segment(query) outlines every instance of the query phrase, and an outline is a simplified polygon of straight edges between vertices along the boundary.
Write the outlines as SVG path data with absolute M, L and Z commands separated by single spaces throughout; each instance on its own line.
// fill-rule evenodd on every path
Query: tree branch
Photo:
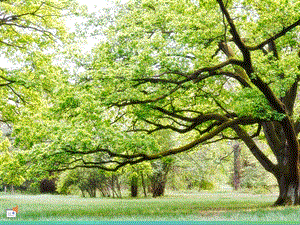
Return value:
M 279 38 L 283 36 L 288 32 L 292 30 L 294 28 L 300 25 L 300 19 L 298 20 L 289 26 L 285 28 L 284 28 L 278 33 L 274 35 L 268 39 L 257 45 L 252 47 L 248 47 L 248 49 L 252 51 L 256 50 L 261 49 L 266 45 L 273 41 L 274 41 Z
M 210 73 L 206 76 L 212 76 L 209 74 L 220 69 L 224 68 L 225 66 L 232 65 L 237 65 L 243 68 L 245 67 L 245 66 L 244 62 L 236 59 L 228 59 L 228 60 L 217 65 L 210 67 L 205 67 L 198 70 L 197 70 L 188 76 L 192 80 L 197 80 L 198 76 L 202 74 L 203 72 L 207 72 Z M 206 78 L 208 77 L 203 77 Z
M 283 104 L 284 104 L 286 109 L 291 117 L 292 113 L 293 115 L 294 104 L 295 106 L 295 101 L 297 96 L 298 84 L 300 80 L 300 76 L 297 76 L 296 80 L 295 81 L 288 91 L 287 91 L 285 95 L 282 99 Z
M 150 103 L 156 102 L 165 98 L 169 96 L 180 88 L 180 86 L 177 86 L 173 89 L 169 92 L 170 93 L 165 94 L 153 99 L 143 100 L 126 100 L 120 103 L 118 103 L 116 102 L 111 104 L 111 106 L 122 107 L 130 105 L 134 105 Z
M 274 173 L 277 169 L 276 165 L 273 164 L 272 161 L 269 160 L 259 148 L 253 140 L 247 133 L 246 131 L 239 126 L 237 125 L 236 125 L 232 127 L 240 138 L 241 138 L 256 158 L 266 170 L 272 173 Z
M 242 40 L 230 15 L 223 2 L 223 0 L 217 0 L 218 3 L 223 14 L 224 14 L 227 21 L 230 27 L 230 28 L 229 32 L 232 34 L 234 43 L 236 44 L 242 53 L 244 61 L 244 68 L 247 72 L 248 75 L 250 75 L 253 71 L 250 53 L 247 47 Z
M 223 122 L 213 130 L 212 130 L 186 145 L 182 146 L 178 148 L 175 148 L 160 152 L 156 154 L 149 155 L 141 153 L 135 154 L 125 154 L 117 153 L 113 152 L 108 149 L 98 147 L 94 150 L 86 151 L 79 151 L 67 148 L 63 151 L 67 151 L 67 153 L 83 155 L 99 153 L 103 152 L 108 154 L 112 158 L 106 161 L 102 161 L 106 163 L 92 162 L 85 162 L 82 158 L 82 164 L 75 165 L 71 167 L 59 168 L 54 171 L 60 171 L 78 168 L 80 167 L 91 168 L 98 168 L 109 171 L 115 171 L 122 167 L 123 167 L 129 164 L 131 165 L 146 161 L 157 159 L 168 156 L 184 152 L 191 149 L 196 146 L 209 140 L 217 135 L 224 130 L 230 127 L 234 127 L 238 124 L 243 123 L 243 119 L 239 118 L 235 119 L 228 119 L 225 117 L 223 117 Z M 111 165 L 104 165 L 109 164 Z

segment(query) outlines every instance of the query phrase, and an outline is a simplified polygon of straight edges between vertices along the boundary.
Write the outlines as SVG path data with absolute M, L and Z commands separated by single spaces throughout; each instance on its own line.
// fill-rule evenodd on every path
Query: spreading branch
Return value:
M 275 41 L 277 39 L 285 35 L 286 33 L 290 31 L 296 27 L 300 25 L 300 19 L 298 20 L 289 26 L 282 29 L 283 30 L 279 32 L 256 46 L 248 47 L 249 50 L 253 51 L 261 49 L 263 49 L 264 46 L 270 43 Z
M 115 171 L 122 167 L 139 163 L 145 161 L 153 160 L 187 151 L 202 143 L 205 143 L 216 136 L 221 132 L 231 127 L 232 128 L 236 129 L 235 127 L 239 124 L 244 124 L 247 120 L 247 124 L 251 119 L 254 124 L 254 121 L 250 118 L 243 118 L 229 119 L 223 116 L 218 117 L 223 120 L 212 129 L 208 131 L 199 138 L 193 141 L 186 145 L 182 146 L 178 148 L 169 149 L 155 154 L 150 154 L 140 153 L 130 154 L 118 153 L 114 152 L 108 148 L 100 148 L 100 145 L 93 150 L 77 150 L 69 146 L 65 146 L 59 154 L 70 154 L 74 156 L 80 156 L 97 154 L 102 153 L 106 154 L 108 156 L 102 155 L 105 159 L 95 162 L 90 161 L 86 161 L 81 156 L 81 163 L 78 163 L 78 160 L 68 163 L 69 166 L 62 167 L 55 170 L 56 171 L 60 171 L 78 168 L 80 167 L 91 168 L 98 168 L 109 171 Z

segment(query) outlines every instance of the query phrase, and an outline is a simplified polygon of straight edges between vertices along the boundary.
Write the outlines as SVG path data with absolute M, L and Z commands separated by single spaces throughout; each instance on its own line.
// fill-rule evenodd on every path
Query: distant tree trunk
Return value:
M 116 195 L 117 198 L 121 198 L 121 192 L 120 185 L 118 179 L 119 178 L 115 175 L 112 175 L 111 178 L 111 188 L 113 196 L 113 199 Z
M 88 188 L 87 191 L 91 198 L 95 198 L 96 196 L 96 189 L 94 188 Z
M 145 181 L 143 172 L 141 172 L 141 177 L 142 185 L 145 198 L 146 196 L 147 198 L 147 194 Z
M 162 176 L 163 178 L 162 174 L 158 174 L 153 178 L 152 183 L 152 185 L 153 197 L 157 197 L 162 196 L 164 195 L 165 185 L 165 181 L 164 183 Z
M 102 184 L 104 183 L 99 183 L 97 186 L 98 190 L 100 191 L 102 196 L 105 197 L 110 197 L 110 192 L 109 187 L 106 183 Z
M 40 192 L 43 193 L 51 193 L 51 194 L 55 193 L 56 189 L 55 181 L 54 179 L 48 180 L 50 179 L 43 179 L 42 181 L 41 179 L 40 186 Z
M 154 166 L 155 171 L 153 176 L 152 177 L 151 181 L 152 185 L 152 191 L 153 197 L 157 197 L 162 196 L 164 195 L 165 187 L 167 180 L 167 175 L 170 169 L 171 165 L 171 163 L 157 161 L 156 166 Z
M 85 194 L 84 190 L 81 188 L 80 187 L 81 194 L 82 192 L 82 197 L 86 198 L 84 197 L 86 197 Z
M 137 176 L 133 176 L 131 179 L 131 197 L 137 197 L 138 193 L 138 178 Z
M 110 178 L 110 184 L 112 192 L 112 197 L 115 198 L 115 187 L 114 176 L 113 174 Z
M 118 198 L 122 198 L 121 186 L 119 182 L 118 176 L 115 176 L 115 181 L 117 190 L 117 194 Z
M 106 198 L 107 194 L 104 190 L 104 188 L 100 185 L 99 184 L 98 188 L 104 198 L 105 196 Z
M 90 189 L 86 189 L 87 192 L 90 197 L 92 197 L 92 194 Z
M 241 189 L 240 188 L 240 184 L 241 184 L 240 180 L 241 176 L 241 158 L 240 160 L 241 151 L 240 142 L 239 144 L 238 142 L 233 145 L 234 159 L 234 166 L 233 181 L 233 185 L 235 190 Z
M 104 190 L 105 188 L 107 195 L 106 193 L 106 197 L 111 197 L 110 189 L 108 185 L 106 183 Z
M 97 185 L 95 183 L 91 182 L 86 186 L 86 190 L 91 198 L 95 198 L 96 196 Z

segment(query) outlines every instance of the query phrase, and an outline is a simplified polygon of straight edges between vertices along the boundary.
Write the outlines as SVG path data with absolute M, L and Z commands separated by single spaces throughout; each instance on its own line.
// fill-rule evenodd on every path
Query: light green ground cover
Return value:
M 18 194 L 12 195 L 0 194 L 0 205 L 2 214 L 0 221 L 14 220 L 42 220 L 46 221 L 77 220 L 81 221 L 92 220 L 182 220 L 206 220 L 215 221 L 219 220 L 242 221 L 300 221 L 300 207 L 280 207 L 274 208 L 269 206 L 275 201 L 276 196 L 272 195 L 256 195 L 236 193 L 204 193 L 196 194 L 192 194 L 171 195 L 161 198 L 118 199 L 98 198 L 84 198 L 76 196 L 42 195 L 22 195 Z M 5 210 L 10 209 L 17 205 L 19 206 L 19 211 L 17 218 L 9 219 L 6 218 Z

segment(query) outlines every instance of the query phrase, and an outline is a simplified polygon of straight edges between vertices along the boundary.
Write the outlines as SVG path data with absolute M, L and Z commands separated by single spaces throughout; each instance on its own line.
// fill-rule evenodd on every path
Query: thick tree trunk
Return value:
M 299 200 L 299 166 L 299 144 L 295 130 L 292 122 L 290 122 L 288 117 L 283 120 L 282 124 L 282 129 L 286 142 L 281 144 L 285 146 L 279 152 L 277 147 L 277 149 L 273 151 L 277 158 L 278 163 L 277 168 L 273 173 L 277 179 L 279 187 L 279 196 L 277 200 L 273 205 L 299 205 L 300 201 Z
M 299 176 L 299 145 L 296 133 L 293 124 L 287 115 L 282 121 L 278 122 L 268 122 L 263 124 L 264 128 L 264 132 L 267 140 L 277 160 L 277 164 L 275 164 L 269 160 L 263 152 L 259 149 L 255 143 L 245 131 L 239 127 L 235 127 L 236 132 L 238 133 L 240 137 L 248 147 L 253 154 L 267 171 L 273 174 L 277 179 L 279 187 L 279 196 L 277 200 L 273 205 L 299 205 L 299 183 L 300 185 Z
M 278 178 L 279 190 L 279 194 L 278 198 L 274 204 L 275 206 L 286 205 L 298 205 L 300 204 L 299 191 L 299 177 L 292 177 L 289 175 L 283 175 Z
M 296 156 L 296 158 L 293 158 L 289 155 L 294 155 L 290 153 L 291 149 L 289 150 L 287 147 L 284 149 L 285 153 L 285 157 L 284 155 L 278 158 L 280 159 L 278 166 L 279 170 L 274 174 L 277 179 L 279 188 L 279 194 L 278 198 L 274 204 L 275 205 L 299 205 L 300 203 L 300 197 L 299 193 L 300 189 L 299 187 L 300 183 L 299 168 L 299 161 Z M 293 151 L 297 153 L 299 149 L 294 149 Z

